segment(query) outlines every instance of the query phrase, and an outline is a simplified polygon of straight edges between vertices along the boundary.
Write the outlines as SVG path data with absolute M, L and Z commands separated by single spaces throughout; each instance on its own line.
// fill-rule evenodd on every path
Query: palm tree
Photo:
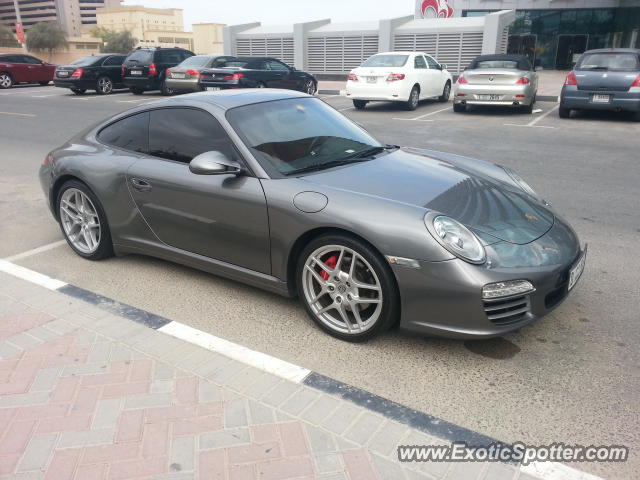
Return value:
M 29 28 L 26 35 L 26 41 L 28 50 L 39 51 L 48 51 L 50 61 L 54 51 L 68 45 L 65 32 L 57 22 L 39 22 Z

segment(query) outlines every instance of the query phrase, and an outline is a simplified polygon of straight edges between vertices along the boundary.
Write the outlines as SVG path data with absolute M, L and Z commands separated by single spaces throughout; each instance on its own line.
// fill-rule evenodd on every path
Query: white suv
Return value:
M 374 55 L 368 59 L 359 67 L 349 72 L 346 88 L 346 95 L 353 99 L 354 107 L 362 110 L 369 101 L 390 101 L 403 102 L 408 110 L 414 110 L 421 99 L 430 98 L 436 98 L 443 103 L 449 100 L 452 82 L 452 78 L 445 65 L 441 65 L 429 55 L 419 52 L 386 52 Z

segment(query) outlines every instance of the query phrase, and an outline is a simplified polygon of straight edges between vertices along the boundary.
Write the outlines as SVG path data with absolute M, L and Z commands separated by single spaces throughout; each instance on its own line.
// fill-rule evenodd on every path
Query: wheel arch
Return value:
M 91 187 L 81 178 L 77 176 L 70 174 L 64 174 L 56 179 L 50 191 L 50 197 L 49 201 L 51 206 L 51 209 L 56 219 L 59 220 L 58 211 L 56 205 L 56 200 L 58 196 L 60 190 L 62 186 L 70 180 L 74 180 L 83 183 L 95 196 L 95 193 Z

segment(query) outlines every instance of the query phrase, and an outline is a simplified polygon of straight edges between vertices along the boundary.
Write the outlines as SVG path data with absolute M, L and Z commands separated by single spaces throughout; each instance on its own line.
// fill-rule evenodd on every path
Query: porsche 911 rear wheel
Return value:
M 363 341 L 381 333 L 395 323 L 398 309 L 398 295 L 393 275 L 383 258 L 366 244 L 348 236 L 332 235 L 318 238 L 307 246 L 303 252 L 298 267 L 298 287 L 302 302 L 311 318 L 326 332 L 341 339 L 351 341 Z

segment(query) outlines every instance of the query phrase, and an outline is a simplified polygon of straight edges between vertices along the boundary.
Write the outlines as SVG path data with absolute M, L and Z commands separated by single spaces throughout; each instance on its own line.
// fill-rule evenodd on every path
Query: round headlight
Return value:
M 441 243 L 445 248 L 455 255 L 463 259 L 473 263 L 483 263 L 486 258 L 485 249 L 477 237 L 472 232 L 459 222 L 447 216 L 440 215 L 433 219 L 433 228 Z

